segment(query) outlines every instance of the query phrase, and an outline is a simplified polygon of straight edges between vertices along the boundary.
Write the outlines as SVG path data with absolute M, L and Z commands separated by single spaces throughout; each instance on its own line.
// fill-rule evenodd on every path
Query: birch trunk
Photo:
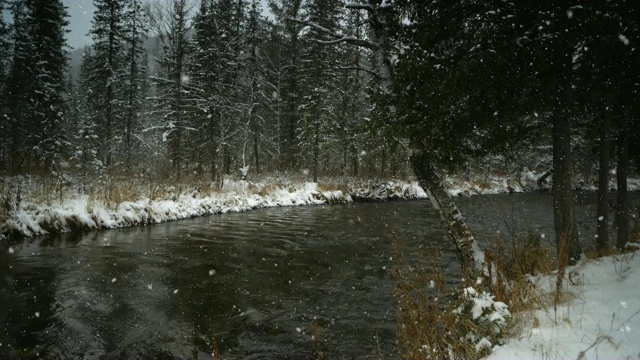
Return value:
M 432 205 L 439 213 L 443 226 L 446 231 L 448 237 L 455 245 L 458 253 L 458 257 L 464 269 L 472 269 L 474 265 L 478 269 L 482 268 L 484 261 L 484 255 L 480 250 L 475 241 L 459 210 L 427 156 L 422 152 L 414 152 L 410 157 L 411 164 L 420 185 L 426 192 Z
M 444 185 L 441 178 L 435 169 L 427 154 L 419 149 L 412 149 L 410 160 L 411 165 L 420 186 L 425 190 L 434 209 L 439 213 L 443 226 L 449 239 L 454 243 L 463 269 L 470 270 L 474 268 L 481 269 L 484 262 L 484 253 L 480 250 L 460 212 Z M 392 93 L 394 82 L 394 72 L 390 57 L 390 48 L 389 41 L 384 24 L 376 15 L 374 10 L 380 5 L 381 0 L 368 0 L 368 4 L 372 9 L 368 10 L 369 18 L 369 37 L 374 46 L 374 56 L 376 71 L 380 78 L 384 90 Z
M 477 246 L 460 212 L 444 186 L 427 153 L 420 151 L 419 142 L 412 142 L 416 149 L 412 149 L 411 164 L 420 185 L 427 193 L 432 204 L 439 214 L 447 234 L 456 247 L 464 269 L 471 270 L 474 265 L 479 270 L 483 269 L 484 255 Z M 368 0 L 364 3 L 350 2 L 345 6 L 350 9 L 367 11 L 367 17 L 369 41 L 351 38 L 333 32 L 316 24 L 291 18 L 288 20 L 311 27 L 334 38 L 334 40 L 321 42 L 327 44 L 336 44 L 341 42 L 370 49 L 373 53 L 375 72 L 378 76 L 383 90 L 392 96 L 395 82 L 389 40 L 385 24 L 382 19 L 377 16 L 377 11 L 384 0 Z M 391 115 L 396 111 L 392 107 Z

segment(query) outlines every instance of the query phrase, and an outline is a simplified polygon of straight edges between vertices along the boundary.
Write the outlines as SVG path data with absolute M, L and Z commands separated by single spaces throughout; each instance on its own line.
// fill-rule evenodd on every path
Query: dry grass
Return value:
M 459 340 L 472 330 L 475 324 L 468 318 L 462 317 L 454 312 L 457 307 L 453 298 L 453 294 L 449 293 L 448 287 L 437 268 L 427 270 L 405 269 L 401 259 L 393 274 L 397 283 L 394 289 L 394 294 L 398 302 L 398 324 L 397 335 L 402 357 L 406 359 L 440 359 L 444 358 L 467 359 L 479 358 L 472 343 Z M 395 258 L 402 259 L 401 255 Z
M 343 180 L 339 179 L 335 179 L 337 180 L 331 180 L 327 182 L 323 182 L 318 184 L 318 189 L 321 191 L 340 191 L 344 194 L 350 193 L 349 192 L 349 186 L 347 182 Z
M 509 246 L 504 246 L 498 237 L 486 253 L 490 275 L 481 282 L 467 278 L 459 289 L 454 289 L 445 282 L 436 265 L 428 269 L 415 269 L 404 263 L 400 242 L 394 234 L 396 257 L 398 263 L 393 275 L 397 282 L 394 293 L 398 303 L 398 339 L 403 359 L 477 359 L 487 355 L 491 351 L 486 348 L 476 351 L 475 343 L 482 337 L 489 339 L 492 344 L 499 343 L 502 338 L 518 332 L 525 319 L 524 311 L 545 308 L 548 303 L 548 298 L 541 294 L 530 280 L 529 274 L 548 273 L 553 269 L 553 262 L 550 251 L 541 249 L 539 234 L 531 232 L 526 235 L 515 237 Z M 476 289 L 495 295 L 495 300 L 508 304 L 512 315 L 506 327 L 500 331 L 496 331 L 495 327 L 473 320 L 469 314 L 460 312 L 468 298 L 463 297 L 463 289 L 473 283 Z M 427 263 L 437 264 L 435 259 Z
M 634 243 L 640 243 L 640 220 L 637 219 L 639 218 L 635 218 L 633 222 L 631 231 L 629 239 L 629 242 Z
M 530 282 L 529 275 L 548 274 L 554 270 L 554 262 L 551 249 L 542 248 L 540 234 L 531 230 L 525 234 L 519 234 L 512 237 L 509 244 L 503 244 L 499 236 L 494 239 L 493 247 L 485 250 L 485 254 L 491 279 L 495 276 L 495 280 L 490 282 L 489 288 L 499 300 L 509 304 L 511 311 L 515 313 L 536 308 L 544 307 L 545 301 L 535 290 L 535 286 Z
M 603 257 L 619 255 L 622 253 L 617 247 L 613 246 L 608 246 L 603 249 L 598 250 L 596 249 L 592 249 L 585 252 L 585 255 L 587 258 L 592 260 L 601 258 Z

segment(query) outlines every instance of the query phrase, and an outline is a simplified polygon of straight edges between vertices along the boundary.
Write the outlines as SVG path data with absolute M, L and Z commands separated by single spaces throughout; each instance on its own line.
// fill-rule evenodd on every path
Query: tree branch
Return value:
M 344 42 L 349 44 L 358 46 L 366 48 L 373 50 L 377 50 L 378 46 L 373 43 L 372 42 L 360 39 L 348 37 L 334 32 L 315 23 L 296 19 L 292 18 L 287 18 L 287 20 L 296 23 L 312 28 L 322 33 L 331 36 L 336 40 L 315 40 L 318 42 L 324 44 L 334 44 Z
M 345 8 L 356 10 L 365 10 L 372 13 L 374 12 L 374 8 L 369 4 L 365 4 L 354 2 L 350 2 L 346 4 L 345 3 Z
M 337 68 L 341 70 L 353 70 L 362 71 L 374 76 L 377 78 L 381 77 L 380 76 L 378 73 L 369 69 L 364 68 L 355 66 L 343 67 L 345 66 L 341 66 Z

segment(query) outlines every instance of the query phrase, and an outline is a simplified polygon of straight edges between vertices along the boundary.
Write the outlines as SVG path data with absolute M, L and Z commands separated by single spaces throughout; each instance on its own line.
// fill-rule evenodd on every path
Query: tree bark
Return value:
M 437 173 L 427 153 L 418 148 L 412 150 L 410 157 L 411 166 L 421 187 L 425 190 L 432 205 L 439 214 L 448 238 L 454 243 L 462 266 L 464 270 L 481 269 L 484 262 L 484 254 L 479 249 L 473 237 L 460 212 L 444 186 L 440 177 Z M 380 5 L 381 0 L 367 0 L 371 10 L 367 9 L 369 16 L 369 39 L 373 43 L 374 63 L 382 85 L 385 90 L 392 91 L 395 80 L 394 71 L 390 58 L 389 41 L 384 24 L 376 15 L 374 10 Z M 413 148 L 417 145 L 414 141 Z
M 569 238 L 568 264 L 574 264 L 578 260 L 581 254 L 581 247 L 578 236 L 576 219 L 573 204 L 572 190 L 571 147 L 570 141 L 571 129 L 571 123 L 568 112 L 569 100 L 569 89 L 566 88 L 559 91 L 554 111 L 552 136 L 553 140 L 553 165 L 554 169 L 552 190 L 553 198 L 554 224 L 557 256 L 560 256 L 561 245 L 565 236 Z
M 548 170 L 545 173 L 537 179 L 537 185 L 538 187 L 542 187 L 547 178 L 553 174 L 553 168 L 552 168 Z
M 481 268 L 484 261 L 483 253 L 479 249 L 472 234 L 471 233 L 455 203 L 444 186 L 439 175 L 438 175 L 430 161 L 428 155 L 420 151 L 414 151 L 410 157 L 411 164 L 420 185 L 427 193 L 429 199 L 433 207 L 439 213 L 442 223 L 444 229 L 446 229 L 447 237 L 455 244 L 463 269 Z
M 628 202 L 627 185 L 627 178 L 629 162 L 628 153 L 628 137 L 625 125 L 619 136 L 617 170 L 617 203 L 616 212 L 617 234 L 617 245 L 618 249 L 624 249 L 629 238 L 629 214 L 628 210 L 629 206 Z
M 609 130 L 610 132 L 610 119 L 608 110 L 604 109 L 601 113 L 602 118 L 601 121 L 599 150 L 599 170 L 598 193 L 597 222 L 597 228 L 596 251 L 601 254 L 608 246 L 608 222 L 610 201 L 609 186 L 609 171 L 610 149 Z

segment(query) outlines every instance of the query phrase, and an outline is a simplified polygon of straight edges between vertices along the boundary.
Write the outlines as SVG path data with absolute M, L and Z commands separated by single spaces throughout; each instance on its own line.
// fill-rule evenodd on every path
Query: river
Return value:
M 392 293 L 395 283 L 389 271 L 398 264 L 395 248 L 402 250 L 406 263 L 421 267 L 436 265 L 453 286 L 461 276 L 454 249 L 443 238 L 436 214 L 427 201 L 398 201 L 394 202 L 264 209 L 243 213 L 217 215 L 150 226 L 28 239 L 12 244 L 0 243 L 0 358 L 39 359 L 209 359 L 219 356 L 223 359 L 307 359 L 322 351 L 329 359 L 397 359 L 395 302 Z M 551 200 L 549 193 L 529 193 L 460 198 L 456 200 L 481 244 L 491 240 L 499 230 L 503 238 L 532 227 L 544 234 L 550 246 L 553 239 Z M 595 194 L 581 192 L 577 197 L 577 211 L 583 242 L 594 242 Z

